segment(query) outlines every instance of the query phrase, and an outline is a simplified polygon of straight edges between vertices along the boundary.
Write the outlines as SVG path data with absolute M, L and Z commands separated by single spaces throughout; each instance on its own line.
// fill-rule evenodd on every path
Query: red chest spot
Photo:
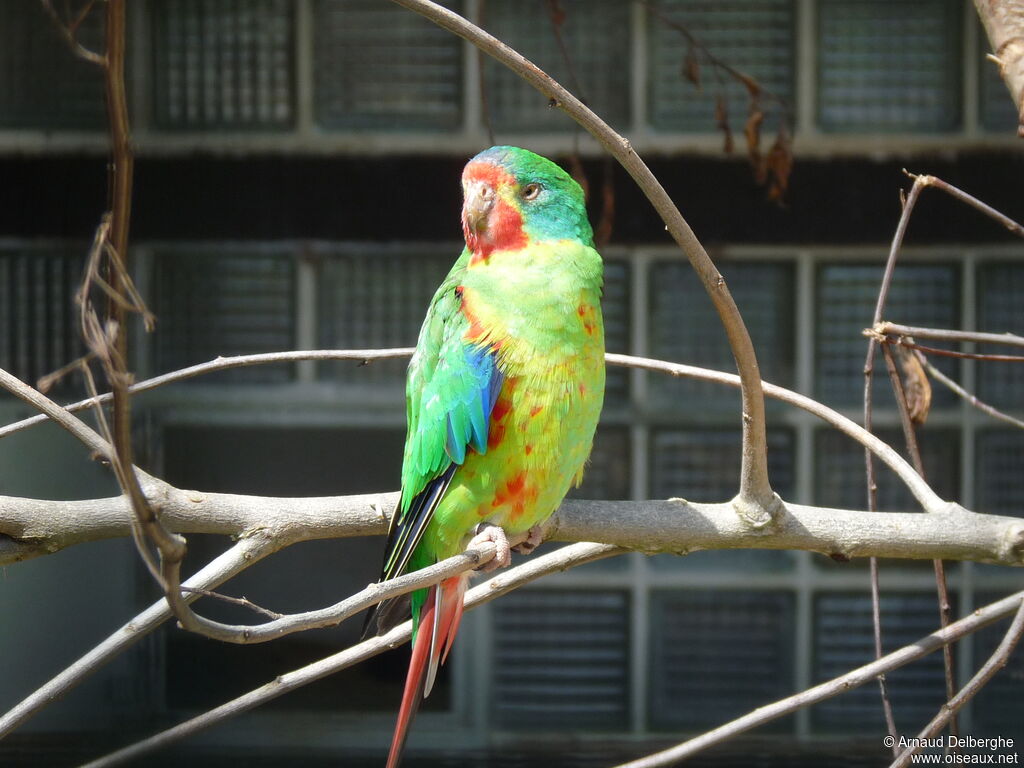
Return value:
M 489 450 L 493 449 L 500 445 L 504 438 L 506 426 L 503 423 L 493 422 L 489 431 L 487 444 Z
M 512 503 L 517 510 L 521 512 L 524 505 L 523 499 L 526 482 L 526 473 L 521 471 L 512 478 L 496 489 L 494 498 L 492 501 L 492 507 L 496 508 Z
M 492 421 L 497 422 L 502 421 L 511 409 L 511 405 L 510 401 L 504 398 L 499 398 L 495 404 L 491 416 Z
M 533 418 L 537 416 L 543 409 L 543 406 L 539 405 L 536 405 L 531 408 L 530 413 L 530 417 Z

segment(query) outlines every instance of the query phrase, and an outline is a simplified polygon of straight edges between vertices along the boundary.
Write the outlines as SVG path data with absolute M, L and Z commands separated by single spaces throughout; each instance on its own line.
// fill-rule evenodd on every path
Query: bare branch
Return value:
M 127 390 L 133 394 L 139 394 L 159 387 L 222 370 L 266 364 L 295 362 L 305 360 L 354 360 L 365 364 L 375 360 L 409 357 L 413 351 L 412 347 L 380 350 L 311 350 L 265 353 L 227 357 L 219 357 L 211 361 L 194 365 L 133 384 Z M 48 415 L 40 414 L 0 427 L 0 439 L 49 419 Z M 113 399 L 111 393 L 105 393 L 96 398 L 89 398 L 64 406 L 64 411 L 75 412 L 109 402 Z
M 44 414 L 43 418 L 51 419 L 75 437 L 89 449 L 109 462 L 113 456 L 113 450 L 109 443 L 90 427 L 62 407 L 16 377 L 0 368 L 0 386 L 27 404 Z
M 94 4 L 94 0 L 91 0 L 79 15 L 78 18 L 67 23 L 62 19 L 52 5 L 52 0 L 40 0 L 42 7 L 73 53 L 80 58 L 93 64 L 104 68 L 108 65 L 105 57 L 90 50 L 81 44 L 77 39 L 77 29 Z
M 927 515 L 911 512 L 885 513 L 785 504 L 785 518 L 771 531 L 752 530 L 730 513 L 730 503 L 698 503 L 677 499 L 637 501 L 565 501 L 549 522 L 546 538 L 562 541 L 601 541 L 645 552 L 688 552 L 706 549 L 793 549 L 857 557 L 880 557 L 967 560 L 1013 566 L 1024 565 L 1024 522 L 1022 518 L 972 513 L 955 504 Z M 263 531 L 283 545 L 315 539 L 379 535 L 386 533 L 388 514 L 397 499 L 396 493 L 333 497 L 289 498 L 194 492 L 167 487 L 152 499 L 166 527 L 175 532 L 244 536 Z M 123 498 L 83 501 L 48 501 L 0 496 L 0 532 L 17 541 L 57 550 L 76 542 L 128 536 L 133 516 Z
M 1018 592 L 999 601 L 988 605 L 953 623 L 875 661 L 794 695 L 759 708 L 750 713 L 674 747 L 621 765 L 616 768 L 660 768 L 673 765 L 707 748 L 803 708 L 851 690 L 871 681 L 880 675 L 905 665 L 1019 610 L 1024 596 L 1024 592 Z
M 936 188 L 977 210 L 1000 224 L 1010 232 L 1020 237 L 1024 237 L 1024 226 L 971 195 L 941 179 L 930 175 L 923 175 L 919 176 L 908 172 L 904 169 L 905 174 L 916 181 L 920 178 L 923 185 Z
M 939 498 L 902 457 L 883 442 L 841 414 L 808 397 L 778 386 L 763 382 L 764 391 L 767 395 L 812 413 L 870 449 L 900 477 L 925 510 L 934 511 L 945 508 L 946 502 Z M 334 360 L 343 359 L 364 361 L 404 357 L 413 354 L 410 347 L 388 350 L 322 350 L 267 353 L 221 358 L 166 374 L 141 382 L 129 389 L 134 393 L 150 390 L 163 385 L 217 371 L 253 365 L 308 360 Z M 734 374 L 648 358 L 609 353 L 605 360 L 612 365 L 641 368 L 680 377 L 711 381 L 734 387 L 740 387 L 739 377 Z M 0 428 L 0 438 L 46 420 L 46 415 L 31 417 Z M 67 411 L 84 409 L 94 404 L 95 400 L 91 398 L 66 406 Z M 99 402 L 109 402 L 110 394 L 98 397 Z
M 895 270 L 897 260 L 913 210 L 924 186 L 923 180 L 919 177 L 914 180 L 910 193 L 903 199 L 901 190 L 902 212 L 890 248 L 879 290 L 874 313 L 873 326 L 878 324 L 884 311 Z M 863 372 L 864 377 L 863 398 L 863 428 L 868 432 L 872 432 L 874 362 L 877 350 L 877 338 L 869 335 Z M 876 659 L 881 658 L 883 653 L 879 588 L 879 566 L 876 556 L 870 559 L 870 589 L 872 608 L 873 639 Z M 874 512 L 877 508 L 877 487 L 873 453 L 866 448 L 864 452 L 866 492 L 869 511 Z M 878 681 L 883 713 L 889 735 L 895 739 L 897 732 L 891 700 L 884 675 L 878 675 Z M 897 754 L 894 746 L 893 755 Z M 921 474 L 918 467 L 917 474 Z
M 1007 355 L 984 353 L 964 352 L 933 347 L 917 343 L 910 337 L 887 337 L 881 341 L 887 344 L 896 344 L 902 347 L 931 355 L 962 359 L 969 359 L 996 362 L 1003 362 L 1020 363 L 1024 362 L 1024 356 Z M 864 335 L 873 335 L 873 330 L 868 329 Z
M 428 0 L 392 0 L 398 4 L 421 15 L 471 43 L 509 68 L 550 99 L 597 139 L 634 179 L 664 221 L 669 232 L 687 256 L 702 282 L 722 320 L 741 378 L 743 448 L 740 487 L 734 506 L 741 517 L 754 527 L 764 526 L 772 521 L 778 508 L 778 500 L 771 488 L 767 470 L 766 425 L 760 374 L 753 346 L 741 316 L 724 280 L 689 226 L 660 183 L 628 142 L 578 99 L 525 57 L 462 17 Z
M 901 378 L 890 345 L 883 345 L 882 349 L 892 388 L 896 398 L 907 449 L 916 470 L 921 477 L 927 477 L 919 448 L 915 427 Z M 947 581 L 944 564 L 941 559 L 935 559 L 933 563 L 939 607 L 940 627 L 945 628 L 950 624 L 952 607 L 949 597 Z M 953 650 L 948 644 L 943 649 L 944 674 L 947 700 L 952 699 L 955 689 L 955 680 Z M 954 715 L 949 721 L 950 735 L 957 735 L 958 731 L 957 719 Z M 890 735 L 897 736 L 894 728 Z M 877 656 L 881 655 L 879 646 Z M 894 744 L 894 750 L 898 750 Z
M 123 764 L 274 699 L 284 694 L 372 657 L 408 641 L 411 633 L 411 622 L 405 622 L 384 635 L 373 638 L 302 668 L 280 676 L 263 686 L 192 719 L 128 747 L 86 764 L 83 768 L 105 768 Z M 531 558 L 526 562 L 494 577 L 468 592 L 465 599 L 465 606 L 468 611 L 545 575 L 618 554 L 622 551 L 604 544 L 580 543 L 542 556 Z
M 848 418 L 811 398 L 776 385 L 763 382 L 763 388 L 766 395 L 800 408 L 816 416 L 866 447 L 895 472 L 925 511 L 932 512 L 940 511 L 949 507 L 949 502 L 943 501 L 903 458 L 891 447 Z M 606 354 L 607 363 L 657 371 L 675 376 L 713 381 L 735 387 L 739 387 L 739 378 L 734 374 L 709 370 L 687 365 L 618 354 Z
M 931 363 L 923 353 L 916 353 L 924 368 L 931 377 L 943 384 L 974 407 L 995 418 L 1018 428 L 1024 429 L 1024 422 L 997 409 L 981 400 L 966 390 L 935 367 Z
M 1024 347 L 1024 337 L 1010 333 L 989 333 L 916 327 L 887 322 L 880 322 L 870 329 L 865 329 L 864 334 L 869 335 L 873 334 L 879 337 L 894 336 L 905 336 L 953 342 L 991 343 L 1018 346 Z
M 329 607 L 296 614 L 273 616 L 273 620 L 260 625 L 230 625 L 195 616 L 194 631 L 212 639 L 239 644 L 252 644 L 265 642 L 298 632 L 335 626 L 350 617 L 384 600 L 441 582 L 445 579 L 476 568 L 493 559 L 497 549 L 491 542 L 474 549 L 470 549 L 439 563 L 384 582 L 370 584 L 359 592 Z M 527 539 L 525 533 L 508 538 L 512 547 Z
M 920 733 L 917 738 L 923 740 L 934 737 L 991 679 L 999 671 L 1005 667 L 1014 649 L 1024 633 L 1024 600 L 1022 600 L 1014 619 L 997 648 L 986 662 L 963 688 L 943 706 L 935 717 Z M 898 759 L 891 764 L 890 768 L 904 768 L 911 763 L 912 756 L 921 750 L 920 746 L 911 747 L 899 754 Z

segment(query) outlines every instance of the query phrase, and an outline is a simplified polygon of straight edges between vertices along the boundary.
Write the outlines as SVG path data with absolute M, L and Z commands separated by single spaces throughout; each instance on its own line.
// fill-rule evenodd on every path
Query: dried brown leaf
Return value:
M 764 119 L 764 115 L 755 100 L 750 106 L 750 111 L 744 128 L 744 132 L 749 160 L 754 173 L 756 183 L 763 186 L 767 177 L 767 168 L 760 150 L 761 129 Z
M 766 158 L 766 165 L 769 185 L 768 194 L 769 199 L 776 202 L 783 199 L 787 190 L 793 163 L 793 157 L 791 143 L 787 132 L 782 128 L 779 132 Z
M 567 17 L 566 11 L 561 5 L 560 0 L 548 0 L 548 11 L 553 25 L 558 29 L 560 29 L 564 23 Z
M 759 99 L 762 91 L 760 84 L 752 77 L 738 70 L 732 70 L 733 76 L 743 84 L 747 89 L 751 100 L 756 101 Z
M 930 381 L 921 362 L 918 358 L 914 350 L 900 346 L 896 346 L 897 353 L 896 357 L 903 383 L 909 414 L 912 421 L 917 424 L 924 424 L 928 417 L 931 405 L 932 391 Z
M 701 79 L 701 67 L 699 59 L 691 46 L 688 50 L 682 66 L 682 74 L 685 79 L 692 83 L 698 92 L 702 92 Z
M 723 131 L 724 141 L 724 150 L 726 154 L 732 154 L 734 147 L 734 143 L 731 129 L 728 117 L 728 108 L 725 96 L 720 93 L 716 99 L 715 110 L 716 129 Z
M 589 201 L 590 195 L 589 180 L 578 153 L 574 152 L 569 158 L 570 174 L 575 181 L 579 184 L 583 191 L 585 201 Z

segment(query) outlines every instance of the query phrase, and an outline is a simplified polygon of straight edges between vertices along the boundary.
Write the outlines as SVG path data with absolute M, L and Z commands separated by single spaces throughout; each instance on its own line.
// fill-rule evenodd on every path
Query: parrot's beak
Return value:
M 466 188 L 463 210 L 463 218 L 465 223 L 470 230 L 477 234 L 483 233 L 486 229 L 490 213 L 495 205 L 496 197 L 494 188 L 485 182 L 477 180 L 469 183 Z

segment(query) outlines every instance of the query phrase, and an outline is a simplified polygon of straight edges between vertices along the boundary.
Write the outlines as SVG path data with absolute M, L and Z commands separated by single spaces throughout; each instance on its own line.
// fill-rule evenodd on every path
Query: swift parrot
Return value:
M 560 166 L 521 147 L 495 146 L 471 159 L 462 173 L 464 249 L 431 300 L 407 374 L 407 430 L 401 479 L 402 493 L 389 530 L 381 579 L 392 578 L 444 560 L 479 540 L 493 541 L 499 550 L 493 567 L 510 563 L 508 535 L 529 534 L 517 551 L 530 551 L 541 541 L 540 525 L 552 514 L 571 486 L 580 484 L 603 403 L 605 376 L 603 323 L 600 305 L 603 280 L 602 260 L 594 247 L 582 189 Z M 387 766 L 398 766 L 412 719 L 450 649 L 459 624 L 468 576 L 462 575 L 411 594 L 411 601 L 387 600 L 366 618 L 381 634 L 405 619 L 410 603 L 414 629 L 411 660 Z

